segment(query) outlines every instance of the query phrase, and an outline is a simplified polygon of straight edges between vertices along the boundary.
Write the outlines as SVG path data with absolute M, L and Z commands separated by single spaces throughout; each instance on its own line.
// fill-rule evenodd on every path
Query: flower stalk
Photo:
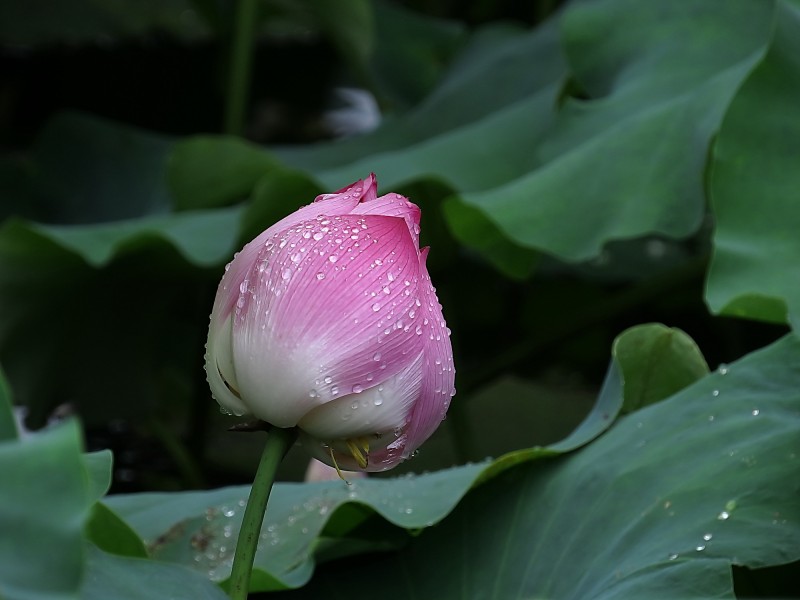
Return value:
M 229 588 L 229 595 L 232 600 L 246 600 L 248 593 L 254 559 L 267 504 L 279 464 L 298 436 L 296 428 L 285 429 L 272 427 L 269 431 L 267 440 L 256 473 L 246 507 L 237 542 L 233 562 Z
M 226 134 L 242 136 L 244 130 L 245 114 L 249 93 L 257 24 L 259 4 L 257 0 L 238 0 L 235 9 L 235 21 L 229 61 L 228 78 L 223 130 Z

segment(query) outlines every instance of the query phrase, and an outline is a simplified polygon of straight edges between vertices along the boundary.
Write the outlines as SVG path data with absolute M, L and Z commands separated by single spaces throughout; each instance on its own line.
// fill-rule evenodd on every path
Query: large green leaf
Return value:
M 164 179 L 164 169 L 171 143 L 169 139 L 104 119 L 74 112 L 63 112 L 50 119 L 37 137 L 32 152 L 33 173 L 30 194 L 40 210 L 40 217 L 45 223 L 82 224 L 128 219 L 150 214 L 164 213 L 169 207 L 169 199 Z
M 50 225 L 10 217 L 0 224 L 0 296 L 4 305 L 0 315 L 0 355 L 19 403 L 28 407 L 29 426 L 41 426 L 54 406 L 71 401 L 80 407 L 81 413 L 92 423 L 161 406 L 162 395 L 171 394 L 170 406 L 180 408 L 180 400 L 163 383 L 177 373 L 184 390 L 194 384 L 190 366 L 196 363 L 217 274 L 208 268 L 220 268 L 239 246 L 241 207 L 168 213 L 170 202 L 165 179 L 166 158 L 171 141 L 106 121 L 70 113 L 53 118 L 38 138 L 31 157 L 31 172 L 20 193 L 39 208 L 39 217 Z
M 184 567 L 136 558 L 122 557 L 104 552 L 96 547 L 87 545 L 88 560 L 87 571 L 80 590 L 79 600 L 150 600 L 156 598 L 168 598 L 174 600 L 223 600 L 227 597 L 221 589 L 196 573 Z
M 95 502 L 86 526 L 85 537 L 103 551 L 113 554 L 137 558 L 147 558 L 147 552 L 144 544 L 139 536 L 113 511 L 101 502 Z
M 607 433 L 575 452 L 546 462 L 529 462 L 508 470 L 469 494 L 447 519 L 413 539 L 405 549 L 361 560 L 338 561 L 321 567 L 309 586 L 286 596 L 314 598 L 323 597 L 371 598 L 386 581 L 396 581 L 396 593 L 409 598 L 553 598 L 591 600 L 603 598 L 733 598 L 731 564 L 758 567 L 788 563 L 800 558 L 800 462 L 800 340 L 791 336 L 695 383 L 674 396 L 621 418 Z
M 376 1 L 373 5 L 376 31 L 374 49 L 369 64 L 371 79 L 381 98 L 396 112 L 404 111 L 420 102 L 433 88 L 458 47 L 463 44 L 466 37 L 466 29 L 460 22 L 430 19 L 392 2 Z
M 59 243 L 89 244 L 97 229 L 78 239 L 70 232 L 59 242 L 42 232 L 45 228 L 13 220 L 0 225 L 0 295 L 3 299 L 3 309 L 0 313 L 0 356 L 19 403 L 28 407 L 29 426 L 40 427 L 55 406 L 70 402 L 80 407 L 82 415 L 94 424 L 112 417 L 130 415 L 159 407 L 166 375 L 171 369 L 190 378 L 188 367 L 197 359 L 197 348 L 202 346 L 202 327 L 208 312 L 210 286 L 202 273 L 192 273 L 174 249 L 155 237 L 142 244 L 131 240 L 130 253 L 100 271 L 90 268 L 83 259 Z M 119 241 L 99 238 L 88 252 L 102 252 Z M 173 397 L 171 406 L 177 408 L 179 398 Z M 229 239 L 234 239 L 235 232 L 228 232 Z
M 360 480 L 347 485 L 342 481 L 307 484 L 277 484 L 271 496 L 255 560 L 256 576 L 253 590 L 278 589 L 303 585 L 312 576 L 314 544 L 326 528 L 341 531 L 343 536 L 376 512 L 392 524 L 411 529 L 429 526 L 443 518 L 469 488 L 484 465 L 472 465 L 416 477 Z M 108 497 L 105 502 L 129 523 L 148 544 L 152 556 L 157 559 L 178 562 L 202 571 L 213 580 L 222 581 L 229 576 L 234 549 L 249 488 L 242 486 L 209 492 L 191 492 L 176 494 L 144 494 Z
M 486 218 L 520 246 L 539 248 L 570 260 L 583 260 L 598 254 L 605 242 L 655 233 L 682 238 L 696 232 L 704 213 L 703 175 L 709 143 L 735 89 L 748 72 L 766 40 L 771 16 L 771 4 L 728 0 L 688 4 L 639 2 L 632 0 L 603 0 L 576 4 L 565 12 L 562 23 L 563 43 L 575 83 L 589 99 L 568 98 L 558 111 L 555 124 L 536 148 L 537 166 L 519 174 L 503 186 L 461 194 L 461 202 L 480 210 Z
M 81 435 L 76 422 L 71 421 L 18 441 L 10 440 L 0 442 L 0 472 L 2 476 L 2 492 L 0 500 L 0 597 L 49 600 L 75 598 L 80 585 L 84 561 L 83 530 L 92 501 L 81 455 Z
M 800 313 L 800 235 L 800 211 L 798 207 L 800 184 L 800 124 L 795 117 L 800 100 L 800 3 L 781 0 L 778 4 L 770 45 L 762 59 L 741 87 L 725 116 L 712 157 L 711 194 L 716 223 L 714 253 L 708 277 L 706 299 L 712 311 L 719 314 L 759 319 L 779 323 L 787 322 L 787 309 L 795 319 Z
M 708 367 L 702 354 L 693 340 L 684 331 L 659 324 L 648 324 L 631 328 L 622 333 L 615 341 L 612 351 L 617 359 L 623 372 L 624 388 L 624 412 L 631 412 L 669 397 L 707 374 Z
M 82 458 L 89 485 L 89 496 L 93 502 L 101 499 L 109 491 L 112 480 L 112 475 L 113 457 L 110 450 L 103 450 L 84 454 Z
M 277 161 L 255 146 L 237 138 L 225 136 L 199 136 L 176 143 L 168 161 L 168 179 L 175 206 L 178 210 L 219 207 L 239 201 L 249 196 L 259 178 L 277 166 Z

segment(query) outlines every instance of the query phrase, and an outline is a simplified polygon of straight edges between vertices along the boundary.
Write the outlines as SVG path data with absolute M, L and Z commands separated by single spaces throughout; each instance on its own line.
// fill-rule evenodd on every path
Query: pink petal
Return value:
M 333 400 L 315 408 L 305 415 L 299 423 L 300 428 L 311 436 L 323 441 L 342 440 L 392 432 L 403 427 L 407 421 L 413 405 L 419 396 L 422 380 L 422 368 L 423 354 L 420 352 L 413 362 L 396 375 L 381 383 Z
M 351 212 L 353 214 L 362 214 L 379 215 L 400 217 L 404 218 L 411 234 L 418 248 L 419 247 L 419 241 L 421 212 L 418 206 L 409 201 L 406 197 L 395 193 L 390 193 L 370 201 L 363 201 L 354 208 Z
M 359 202 L 366 202 L 374 200 L 377 196 L 377 179 L 374 173 L 370 173 L 368 177 L 363 180 L 360 180 L 343 188 L 332 194 L 322 194 L 315 199 L 315 202 L 320 200 L 339 195 L 346 195 L 356 192 L 360 197 Z
M 284 230 L 304 221 L 323 215 L 331 216 L 347 214 L 362 201 L 376 197 L 377 185 L 373 174 L 365 180 L 360 180 L 333 194 L 324 194 L 317 197 L 313 203 L 300 208 L 268 228 L 243 248 L 226 267 L 226 271 L 219 285 L 212 316 L 216 314 L 223 321 L 232 309 L 238 297 L 238 290 L 248 271 L 267 240 Z
M 403 453 L 404 458 L 409 457 L 436 429 L 444 418 L 452 398 L 455 394 L 455 373 L 450 335 L 450 331 L 446 326 L 441 308 L 425 264 L 429 248 L 425 248 L 420 255 L 420 311 L 422 315 L 424 354 L 422 385 L 420 397 L 414 406 L 406 432 L 408 437 Z
M 280 427 L 293 426 L 314 407 L 355 390 L 382 383 L 408 366 L 422 350 L 421 319 L 414 309 L 417 292 L 419 265 L 417 249 L 403 221 L 395 217 L 343 215 L 329 218 L 322 217 L 299 223 L 266 242 L 240 286 L 233 329 L 233 354 L 239 391 L 255 415 Z

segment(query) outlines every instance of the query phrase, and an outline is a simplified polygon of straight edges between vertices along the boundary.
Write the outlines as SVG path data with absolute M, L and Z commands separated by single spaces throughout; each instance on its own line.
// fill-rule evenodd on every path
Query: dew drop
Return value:
M 712 391 L 712 396 L 716 397 L 719 396 L 719 390 L 716 390 L 716 389 Z
M 700 552 L 706 549 L 705 545 L 699 545 L 694 549 L 699 552 Z
M 672 553 L 674 554 L 670 554 L 668 558 L 671 561 L 673 561 L 677 559 L 679 555 L 676 553 Z
M 362 392 L 363 392 L 363 386 L 357 384 L 353 386 L 352 391 L 354 393 L 358 394 Z
M 325 274 L 321 272 L 318 272 L 316 275 L 317 280 L 321 280 L 325 279 Z
M 373 403 L 375 406 L 379 406 L 383 404 L 383 399 L 380 395 L 376 395 L 374 399 Z
M 711 533 L 707 533 L 703 535 L 703 540 L 708 541 L 709 541 L 712 539 L 713 535 Z
M 721 511 L 717 517 L 718 520 L 727 520 L 730 516 L 729 512 L 727 511 Z
M 328 258 L 329 262 L 333 263 L 337 262 L 338 258 L 337 256 L 332 254 Z
M 282 275 L 282 279 L 285 280 L 289 280 L 291 277 L 291 273 L 292 275 L 291 269 L 287 268 L 283 270 Z
M 379 311 L 381 307 L 379 303 L 374 303 L 371 308 L 374 312 L 378 312 Z
M 758 409 L 753 409 L 751 413 L 753 417 L 754 416 L 758 416 L 760 414 L 760 410 Z
M 380 352 L 376 352 L 373 356 L 373 360 L 376 361 L 376 362 L 381 360 L 382 356 Z
M 334 396 L 338 395 L 339 390 L 338 386 L 335 386 L 335 385 L 331 387 L 331 394 Z
M 332 382 L 332 378 L 331 376 L 327 376 L 324 378 L 324 382 L 327 384 L 329 384 Z

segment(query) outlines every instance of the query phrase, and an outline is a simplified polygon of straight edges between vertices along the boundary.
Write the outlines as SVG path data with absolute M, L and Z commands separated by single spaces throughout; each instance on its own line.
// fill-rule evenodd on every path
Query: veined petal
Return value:
M 299 422 L 300 428 L 313 437 L 326 442 L 366 436 L 373 436 L 392 432 L 403 427 L 406 423 L 413 403 L 419 396 L 422 379 L 423 356 L 421 352 L 414 361 L 404 370 L 382 383 L 366 388 L 336 399 L 313 409 Z
M 331 216 L 348 214 L 363 200 L 376 197 L 377 184 L 373 174 L 365 180 L 360 180 L 333 194 L 324 194 L 319 196 L 310 204 L 300 208 L 268 228 L 243 248 L 226 267 L 225 273 L 219 285 L 212 313 L 218 313 L 224 319 L 232 310 L 238 298 L 238 289 L 259 253 L 269 239 L 281 232 L 301 222 L 316 218 L 321 215 Z
M 352 214 L 362 214 L 379 215 L 401 217 L 405 220 L 418 249 L 419 241 L 421 212 L 418 206 L 411 202 L 404 196 L 394 193 L 390 193 L 370 201 L 363 201 L 351 210 Z
M 419 290 L 421 304 L 424 352 L 422 384 L 420 397 L 414 406 L 406 432 L 408 437 L 403 453 L 404 458 L 410 456 L 435 430 L 444 418 L 452 398 L 455 394 L 455 373 L 450 335 L 450 331 L 446 325 L 439 302 L 426 267 L 428 248 L 424 248 L 420 255 L 420 267 L 421 277 Z
M 222 325 L 216 329 L 215 333 L 209 336 L 207 344 L 205 359 L 205 367 L 208 381 L 214 398 L 223 409 L 238 416 L 247 415 L 249 411 L 238 395 L 238 385 L 236 381 L 232 358 L 231 339 L 232 317 L 229 315 Z
M 313 407 L 351 393 L 357 388 L 380 384 L 406 368 L 423 350 L 421 318 L 415 310 L 419 270 L 418 252 L 403 221 L 395 217 L 346 215 L 301 222 L 266 242 L 240 286 L 233 326 L 233 357 L 240 394 L 257 417 L 281 427 L 295 426 Z
M 329 194 L 323 194 L 316 197 L 315 202 L 327 200 L 342 195 L 348 196 L 354 194 L 359 195 L 359 202 L 368 202 L 374 200 L 377 196 L 377 180 L 374 173 L 370 173 L 368 177 L 363 180 L 360 180 L 341 189 L 336 192 Z

